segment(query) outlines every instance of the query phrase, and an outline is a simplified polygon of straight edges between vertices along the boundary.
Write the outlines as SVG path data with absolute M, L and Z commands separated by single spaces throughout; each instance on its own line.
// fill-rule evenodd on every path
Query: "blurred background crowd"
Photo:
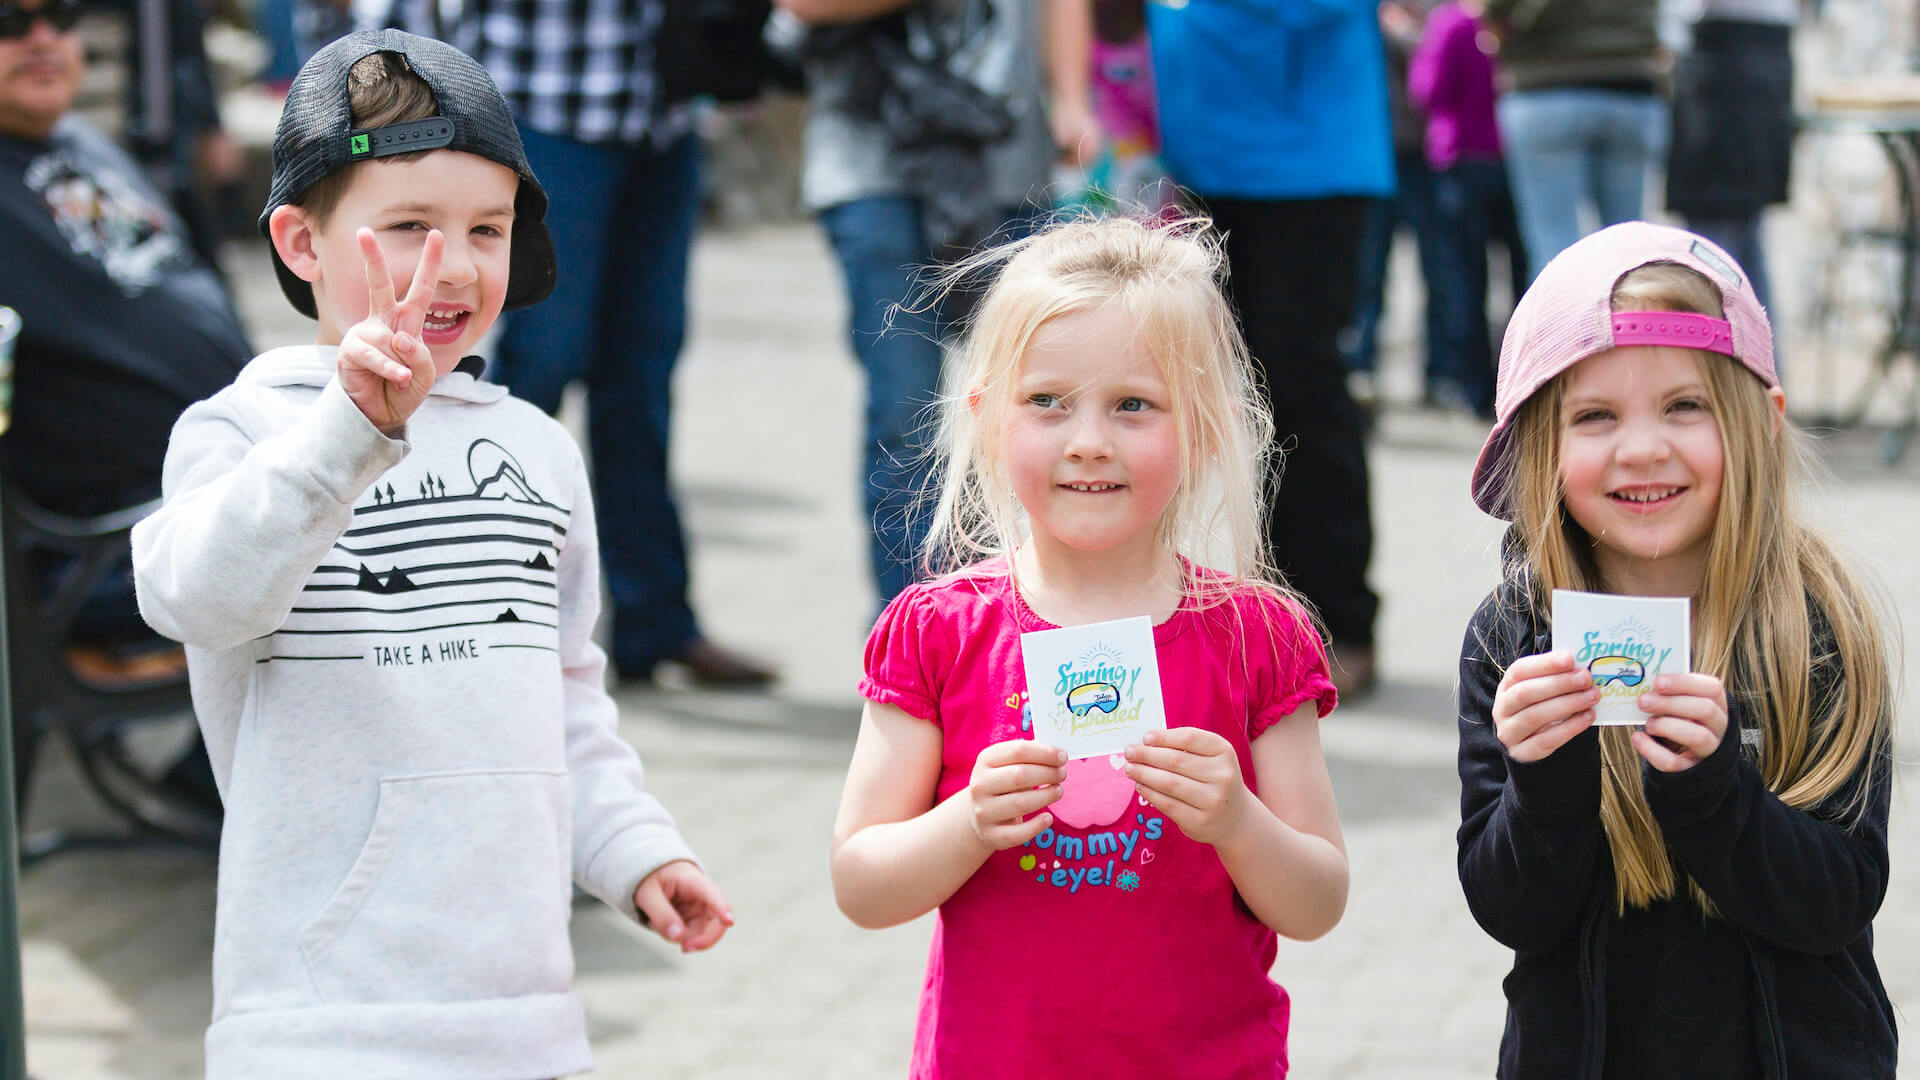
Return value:
M 107 515 L 154 499 L 169 425 L 184 406 L 221 388 L 264 341 L 235 314 L 224 267 L 264 268 L 257 226 L 277 105 L 305 55 L 355 26 L 395 25 L 445 38 L 481 59 L 513 105 L 533 167 L 548 189 L 562 281 L 551 301 L 503 320 L 489 374 L 547 410 L 583 384 L 611 611 L 610 654 L 623 682 L 672 671 L 698 685 L 754 689 L 779 678 L 772 665 L 707 638 L 688 600 L 688 555 L 670 477 L 671 378 L 685 339 L 689 256 L 700 230 L 755 219 L 812 216 L 837 260 L 848 306 L 847 352 L 867 376 L 861 463 L 872 595 L 882 604 L 918 573 L 916 494 L 927 482 L 923 412 L 940 394 L 944 352 L 967 315 L 968 290 L 925 301 L 926 271 L 1067 210 L 1208 214 L 1224 234 L 1231 289 L 1289 456 L 1267 523 L 1277 563 L 1323 617 L 1343 694 L 1365 694 L 1375 673 L 1367 430 L 1381 407 L 1432 409 L 1475 423 L 1493 415 L 1495 355 L 1506 311 L 1540 266 L 1588 230 L 1636 217 L 1675 219 L 1723 244 L 1771 295 L 1764 214 L 1787 197 L 1811 97 L 1795 78 L 1796 57 L 1820 46 L 1842 74 L 1886 74 L 1869 115 L 1911 115 L 1914 3 L 1903 0 L 633 0 L 0 0 L 0 304 L 18 313 L 12 429 L 0 443 L 8 496 L 63 516 Z M 125 572 L 91 567 L 59 648 L 78 678 L 101 686 L 178 679 L 180 656 L 139 624 Z M 1422 297 L 1424 330 L 1411 342 L 1383 341 L 1387 297 Z M 165 779 L 217 813 L 201 758 L 189 752 Z M 33 568 L 46 591 L 72 590 L 73 556 L 47 551 Z M 1911 252 L 1919 232 L 1909 196 L 1891 236 Z M 1410 395 L 1389 389 L 1388 366 L 1412 373 Z M 1419 276 L 1419 290 L 1388 289 L 1389 271 Z M 1911 311 L 1910 276 L 1884 293 Z

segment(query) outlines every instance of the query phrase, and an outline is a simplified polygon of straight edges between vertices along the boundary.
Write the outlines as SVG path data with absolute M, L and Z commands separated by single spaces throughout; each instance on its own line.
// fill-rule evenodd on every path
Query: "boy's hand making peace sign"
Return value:
M 423 325 L 437 285 L 444 241 L 438 229 L 428 232 L 406 297 L 396 303 L 394 283 L 383 252 L 372 230 L 363 226 L 355 236 L 363 256 L 370 300 L 368 316 L 345 333 L 338 352 L 337 375 L 350 398 L 384 435 L 396 436 L 426 397 L 435 378 L 435 363 L 428 346 L 420 339 Z

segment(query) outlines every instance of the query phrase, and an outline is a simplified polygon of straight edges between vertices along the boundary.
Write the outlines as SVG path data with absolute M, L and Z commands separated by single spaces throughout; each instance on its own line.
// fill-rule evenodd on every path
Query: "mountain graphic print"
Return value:
M 259 662 L 310 660 L 373 660 L 381 664 L 395 662 L 407 649 L 457 646 L 462 649 L 527 648 L 557 652 L 557 561 L 571 512 L 544 499 L 509 450 L 489 439 L 477 439 L 467 447 L 464 475 L 445 475 L 409 461 L 376 481 L 355 507 L 353 521 L 309 579 L 276 635 L 272 654 Z M 430 643 L 411 635 L 431 635 Z

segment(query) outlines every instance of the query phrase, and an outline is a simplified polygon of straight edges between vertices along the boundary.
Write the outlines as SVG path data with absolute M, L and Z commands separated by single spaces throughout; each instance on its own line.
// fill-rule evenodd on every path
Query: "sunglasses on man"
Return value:
M 80 0 L 47 0 L 38 8 L 30 10 L 8 3 L 0 3 L 0 40 L 14 40 L 26 37 L 31 32 L 35 22 L 44 18 L 56 32 L 65 33 L 75 26 L 81 10 Z

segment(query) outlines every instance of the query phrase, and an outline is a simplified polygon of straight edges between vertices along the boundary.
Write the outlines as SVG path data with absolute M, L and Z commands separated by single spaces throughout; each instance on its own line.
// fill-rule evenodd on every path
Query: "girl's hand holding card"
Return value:
M 1544 759 L 1593 724 L 1601 694 L 1585 668 L 1576 664 L 1572 653 L 1560 650 L 1520 658 L 1507 669 L 1496 692 L 1491 713 L 1497 736 L 1513 761 L 1532 762 Z
M 1707 674 L 1692 673 L 1659 676 L 1654 689 L 1639 696 L 1639 707 L 1650 715 L 1643 729 L 1633 732 L 1632 741 L 1637 752 L 1655 768 L 1668 773 L 1685 771 L 1712 754 L 1723 740 L 1729 723 L 1727 699 L 1721 679 Z
M 969 782 L 970 820 L 976 837 L 994 851 L 1026 844 L 1053 823 L 1053 814 L 1042 811 L 1062 796 L 1066 752 L 1038 742 L 1027 740 L 1009 740 L 993 744 L 979 753 Z
M 1134 780 L 1142 796 L 1172 820 L 1186 836 L 1198 842 L 1217 844 L 1230 833 L 1251 791 L 1245 786 L 1234 747 L 1218 733 L 1201 728 L 1185 727 L 1145 733 L 1142 744 L 1126 748 L 1126 775 Z

